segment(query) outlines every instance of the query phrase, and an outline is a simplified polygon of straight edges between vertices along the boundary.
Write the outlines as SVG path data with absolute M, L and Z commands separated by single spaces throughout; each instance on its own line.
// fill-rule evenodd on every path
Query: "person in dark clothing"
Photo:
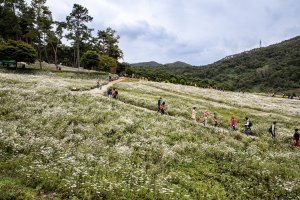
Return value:
M 218 125 L 218 121 L 217 114 L 215 112 L 213 116 L 214 126 L 217 127 Z
M 107 92 L 108 97 L 111 98 L 112 96 L 112 89 L 109 89 Z
M 160 112 L 160 106 L 162 102 L 162 98 L 160 97 L 158 100 L 158 112 Z

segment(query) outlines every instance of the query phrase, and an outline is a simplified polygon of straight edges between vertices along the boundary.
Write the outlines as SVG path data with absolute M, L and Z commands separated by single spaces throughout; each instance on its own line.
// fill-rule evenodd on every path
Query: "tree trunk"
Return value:
M 56 49 L 54 53 L 54 62 L 57 69 L 58 69 L 57 58 L 57 46 Z
M 46 60 L 47 60 L 47 63 L 49 63 L 49 59 L 47 50 L 47 46 L 44 47 L 44 48 Z
M 57 50 L 58 46 L 56 44 L 55 48 L 54 46 L 51 42 L 51 44 L 54 54 L 54 63 L 56 67 L 57 71 L 58 70 L 57 57 Z
M 80 64 L 80 57 L 79 46 L 79 42 L 77 42 L 77 60 L 78 70 L 79 72 Z
M 73 51 L 74 55 L 73 66 L 75 69 L 77 67 L 76 60 L 76 50 L 74 46 L 74 53 Z
M 41 51 L 40 43 L 39 41 L 38 47 L 39 61 L 40 69 L 42 69 L 42 60 L 41 62 L 42 58 Z

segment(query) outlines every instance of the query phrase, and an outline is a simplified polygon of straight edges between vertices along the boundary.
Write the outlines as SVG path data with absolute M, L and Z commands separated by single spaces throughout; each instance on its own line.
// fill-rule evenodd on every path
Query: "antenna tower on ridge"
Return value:
M 260 49 L 262 44 L 261 40 L 260 39 L 259 46 Z

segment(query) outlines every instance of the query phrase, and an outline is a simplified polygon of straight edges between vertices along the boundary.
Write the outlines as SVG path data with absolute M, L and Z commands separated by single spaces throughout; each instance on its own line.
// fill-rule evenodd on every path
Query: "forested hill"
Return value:
M 161 66 L 163 65 L 154 61 L 149 61 L 151 62 L 147 62 L 133 63 L 130 65 L 138 67 L 140 66 L 149 67 L 156 67 Z
M 196 82 L 205 86 L 221 87 L 225 89 L 233 90 L 244 89 L 242 90 L 263 91 L 283 91 L 300 88 L 300 36 L 266 47 L 259 48 L 226 57 L 212 64 L 200 67 L 189 66 L 185 67 L 164 66 L 159 72 L 161 73 L 166 72 L 166 76 L 172 78 L 172 82 L 179 82 L 192 83 Z M 139 69 L 138 73 L 143 73 L 143 69 Z
M 146 62 L 134 63 L 130 64 L 135 67 L 159 67 L 163 66 L 176 67 L 183 67 L 190 66 L 192 65 L 179 61 L 178 61 L 171 63 L 161 64 L 154 61 L 149 61 L 151 62 Z

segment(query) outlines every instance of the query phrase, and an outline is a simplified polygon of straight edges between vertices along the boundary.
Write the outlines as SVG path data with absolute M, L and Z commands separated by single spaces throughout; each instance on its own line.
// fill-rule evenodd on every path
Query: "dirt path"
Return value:
M 91 90 L 84 92 L 87 93 L 88 93 L 94 96 L 104 95 L 109 87 L 110 87 L 115 84 L 124 80 L 125 80 L 125 77 L 121 77 L 118 79 L 110 82 L 106 85 L 103 85 L 101 91 L 99 88 L 95 88 Z

